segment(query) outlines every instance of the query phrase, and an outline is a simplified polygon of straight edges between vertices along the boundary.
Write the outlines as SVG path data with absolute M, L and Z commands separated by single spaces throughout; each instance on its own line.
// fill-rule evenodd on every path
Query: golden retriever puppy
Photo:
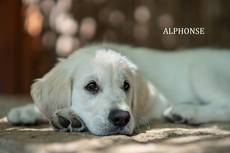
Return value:
M 108 44 L 99 44 L 97 45 L 87 46 L 76 51 L 67 58 L 62 60 L 49 72 L 42 78 L 36 80 L 32 87 L 31 93 L 35 104 L 12 109 L 7 116 L 10 123 L 17 124 L 32 124 L 47 119 L 57 129 L 61 131 L 81 131 L 87 129 L 92 133 L 96 135 L 126 134 L 128 135 L 133 133 L 135 127 L 146 124 L 153 119 L 161 120 L 165 119 L 172 122 L 179 123 L 197 124 L 215 121 L 230 121 L 230 52 L 226 50 L 204 49 L 194 49 L 177 52 L 163 52 L 156 50 L 144 48 L 136 48 L 124 45 Z

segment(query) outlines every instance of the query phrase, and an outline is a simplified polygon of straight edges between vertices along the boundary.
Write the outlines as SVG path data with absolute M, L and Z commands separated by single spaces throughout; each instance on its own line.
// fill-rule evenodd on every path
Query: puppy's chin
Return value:
M 130 135 L 132 134 L 134 130 L 133 126 L 129 126 L 131 125 L 129 123 L 127 126 L 120 128 L 121 127 L 110 126 L 112 125 L 108 126 L 102 126 L 101 128 L 99 127 L 96 129 L 94 129 L 94 128 L 90 130 L 90 129 L 88 129 L 89 131 L 90 132 L 95 135 L 101 136 L 116 135 Z
M 131 135 L 133 132 L 133 130 L 128 129 L 130 128 L 125 127 L 123 128 L 113 128 L 106 132 L 105 135 Z
M 98 131 L 94 132 L 96 131 L 92 132 L 91 133 L 98 136 L 102 136 L 117 135 L 131 135 L 133 132 L 129 130 L 117 129 L 114 130 L 113 128 L 112 130 L 106 131 Z

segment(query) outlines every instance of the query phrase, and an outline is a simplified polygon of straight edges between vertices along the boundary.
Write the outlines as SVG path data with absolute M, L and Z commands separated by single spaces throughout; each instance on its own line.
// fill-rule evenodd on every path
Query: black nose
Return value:
M 116 126 L 123 127 L 128 124 L 128 123 L 130 119 L 130 115 L 128 111 L 118 110 L 112 110 L 109 114 L 108 118 L 111 123 Z

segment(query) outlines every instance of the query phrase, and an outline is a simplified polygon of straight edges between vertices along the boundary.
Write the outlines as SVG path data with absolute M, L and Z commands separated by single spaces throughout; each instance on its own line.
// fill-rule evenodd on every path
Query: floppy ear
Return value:
M 59 109 L 65 108 L 70 106 L 71 104 L 71 91 L 72 85 L 71 72 L 69 72 L 68 67 L 62 65 L 62 63 L 57 65 L 49 72 L 42 78 L 37 80 L 33 84 L 31 88 L 31 94 L 36 106 L 37 106 L 42 113 L 50 120 L 53 114 L 53 113 Z
M 133 78 L 132 85 L 133 83 L 132 98 L 132 111 L 135 121 L 135 122 L 137 126 L 145 123 L 148 119 L 146 118 L 148 115 L 147 113 L 151 111 L 149 110 L 151 107 L 149 103 L 149 94 L 150 94 L 147 82 L 140 74 L 137 70 L 136 70 L 132 72 Z

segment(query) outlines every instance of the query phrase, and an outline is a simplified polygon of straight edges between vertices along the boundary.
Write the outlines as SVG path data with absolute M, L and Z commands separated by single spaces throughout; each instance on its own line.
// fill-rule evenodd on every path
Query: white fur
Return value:
M 83 120 L 90 131 L 97 135 L 103 135 L 114 134 L 108 119 L 108 115 L 111 110 L 116 108 L 129 111 L 131 115 L 131 119 L 128 125 L 117 133 L 124 134 L 131 134 L 136 126 L 147 123 L 153 119 L 158 119 L 162 120 L 164 117 L 175 122 L 186 122 L 192 124 L 197 124 L 215 121 L 230 121 L 230 71 L 229 67 L 230 63 L 230 52 L 226 50 L 204 49 L 196 49 L 174 52 L 163 52 L 155 50 L 143 48 L 134 48 L 126 46 L 111 44 L 96 45 L 90 46 L 80 49 L 54 67 L 50 72 L 33 84 L 32 89 L 32 96 L 36 105 L 47 118 L 51 120 L 56 111 L 62 109 L 68 109 L 75 112 Z M 91 80 L 96 80 L 102 88 L 101 93 L 95 96 L 88 93 L 84 90 L 84 86 Z M 125 94 L 120 88 L 124 79 L 128 79 L 131 87 L 129 94 Z M 16 110 L 12 110 L 8 117 L 11 122 L 31 122 L 30 119 L 22 118 L 24 119 L 13 118 Z M 120 51 L 121 55 L 116 53 Z
M 7 117 L 9 121 L 13 124 L 27 124 L 25 125 L 32 124 L 36 124 L 40 122 L 42 122 L 46 119 L 45 118 L 36 107 L 32 104 L 28 104 L 28 105 L 15 108 L 14 108 L 9 112 Z

